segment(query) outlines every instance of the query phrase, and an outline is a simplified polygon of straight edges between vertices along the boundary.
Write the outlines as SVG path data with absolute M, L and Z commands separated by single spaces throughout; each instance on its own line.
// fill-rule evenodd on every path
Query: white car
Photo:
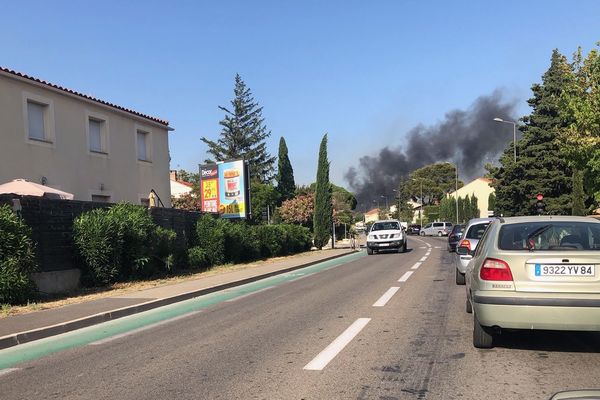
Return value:
M 421 229 L 420 234 L 422 236 L 447 236 L 452 230 L 453 224 L 450 222 L 434 222 L 426 225 Z
M 405 252 L 407 247 L 407 241 L 406 234 L 399 221 L 397 220 L 381 220 L 373 223 L 367 237 L 367 253 L 371 256 L 374 252 L 378 252 L 384 250 L 394 250 L 398 252 Z

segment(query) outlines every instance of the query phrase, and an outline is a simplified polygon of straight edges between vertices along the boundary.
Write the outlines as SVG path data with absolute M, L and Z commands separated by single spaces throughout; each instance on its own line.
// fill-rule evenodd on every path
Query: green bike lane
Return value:
M 119 336 L 145 329 L 190 315 L 194 314 L 214 305 L 246 296 L 327 270 L 360 259 L 365 256 L 366 252 L 358 252 L 330 260 L 247 284 L 194 298 L 137 314 L 74 331 L 5 349 L 0 351 L 0 375 L 7 373 L 22 363 L 35 360 L 51 354 L 66 350 L 84 346 Z

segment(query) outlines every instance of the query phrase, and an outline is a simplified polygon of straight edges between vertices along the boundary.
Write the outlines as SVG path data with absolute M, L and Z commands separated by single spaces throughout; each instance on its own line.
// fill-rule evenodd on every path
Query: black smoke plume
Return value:
M 393 189 L 397 188 L 400 180 L 414 170 L 431 163 L 447 161 L 459 164 L 460 179 L 466 180 L 482 174 L 486 163 L 495 161 L 504 148 L 513 140 L 512 125 L 493 121 L 497 117 L 515 122 L 517 101 L 504 99 L 501 91 L 497 90 L 491 94 L 477 98 L 467 110 L 454 110 L 447 113 L 442 121 L 433 126 L 417 125 L 406 134 L 406 143 L 398 148 L 383 147 L 375 157 L 367 155 L 360 158 L 358 167 L 351 167 L 345 174 L 345 178 L 356 195 L 360 210 L 372 207 L 373 201 L 378 202 L 382 195 L 387 196 L 391 204 L 393 197 Z

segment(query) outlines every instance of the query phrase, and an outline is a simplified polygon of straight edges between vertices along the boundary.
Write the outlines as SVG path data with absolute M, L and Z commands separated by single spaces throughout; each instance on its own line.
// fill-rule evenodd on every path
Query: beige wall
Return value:
M 92 194 L 109 195 L 111 202 L 126 201 L 140 205 L 140 197 L 146 197 L 152 188 L 156 191 L 165 205 L 170 208 L 168 127 L 153 121 L 50 88 L 42 84 L 14 78 L 0 70 L 0 184 L 16 178 L 24 178 L 41 184 L 42 177 L 47 177 L 47 185 L 74 194 L 77 200 L 91 200 Z M 28 139 L 27 126 L 27 98 L 48 103 L 46 123 L 52 143 L 41 142 Z M 90 116 L 106 120 L 107 154 L 89 152 L 88 135 L 88 120 Z M 137 156 L 136 129 L 142 129 L 149 133 L 149 144 L 150 162 L 138 161 Z
M 474 193 L 478 200 L 478 207 L 480 211 L 480 218 L 488 217 L 488 200 L 490 193 L 494 193 L 494 189 L 489 185 L 489 181 L 483 178 L 478 178 L 468 183 L 457 191 L 458 197 L 465 197 L 466 195 L 470 196 Z M 451 197 L 455 197 L 457 192 L 453 192 L 447 196 Z

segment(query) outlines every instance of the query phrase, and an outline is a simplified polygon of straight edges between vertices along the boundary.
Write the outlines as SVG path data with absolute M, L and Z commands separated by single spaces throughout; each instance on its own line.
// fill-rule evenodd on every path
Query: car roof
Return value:
M 596 220 L 592 218 L 580 216 L 522 216 L 518 217 L 511 217 L 501 218 L 500 221 L 503 224 L 525 223 L 530 222 L 559 221 L 596 223 L 600 224 L 600 221 Z
M 498 218 L 492 217 L 488 217 L 486 218 L 475 218 L 468 221 L 465 225 L 469 226 L 471 225 L 483 223 L 491 222 L 497 219 Z
M 389 219 L 385 220 L 378 220 L 373 223 L 377 223 L 394 222 L 399 222 L 399 220 L 393 219 Z

